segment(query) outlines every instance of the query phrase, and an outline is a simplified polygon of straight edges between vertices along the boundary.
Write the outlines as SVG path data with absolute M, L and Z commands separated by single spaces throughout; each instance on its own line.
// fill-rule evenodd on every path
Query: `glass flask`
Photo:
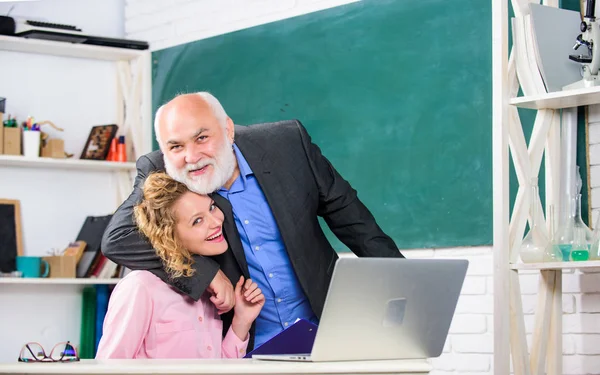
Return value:
M 539 199 L 537 182 L 532 181 L 531 187 L 530 208 L 529 212 L 530 216 L 530 229 L 529 231 L 523 240 L 520 250 L 520 256 L 523 263 L 536 263 L 543 262 L 548 251 L 547 248 L 549 247 L 550 243 L 544 227 L 539 225 L 538 220 L 538 215 Z
M 575 232 L 575 241 L 574 245 L 578 245 L 577 252 L 578 253 L 574 254 L 575 249 L 571 249 L 571 260 L 581 261 L 589 259 L 589 251 L 591 246 L 593 242 L 593 233 L 590 229 L 585 223 L 582 219 L 581 214 L 581 194 L 577 194 L 575 200 L 575 207 L 576 207 L 574 228 Z
M 562 221 L 555 237 L 555 241 L 561 251 L 563 257 L 563 261 L 576 260 L 588 260 L 590 247 L 593 241 L 593 233 L 582 220 L 581 215 L 581 194 L 578 194 L 570 199 L 570 203 L 567 207 L 567 212 Z M 571 254 L 574 245 L 577 245 L 577 253 L 573 255 Z
M 595 229 L 593 230 L 592 243 L 590 247 L 590 260 L 600 260 L 600 212 L 598 212 L 596 219 L 594 222 Z
M 589 247 L 586 237 L 585 229 L 580 226 L 574 226 L 574 239 L 570 254 L 570 259 L 573 261 L 587 261 L 589 258 Z
M 547 246 L 544 258 L 544 262 L 562 262 L 562 255 L 560 250 L 558 246 L 556 245 L 554 236 L 555 234 L 555 223 L 554 206 L 550 205 L 548 208 L 547 219 L 549 226 L 549 245 Z
M 555 243 L 561 251 L 562 257 L 562 261 L 570 261 L 570 254 L 574 238 L 573 229 L 575 218 L 575 207 L 574 200 L 572 197 L 566 205 L 565 203 L 565 212 L 563 212 L 556 234 L 554 236 Z

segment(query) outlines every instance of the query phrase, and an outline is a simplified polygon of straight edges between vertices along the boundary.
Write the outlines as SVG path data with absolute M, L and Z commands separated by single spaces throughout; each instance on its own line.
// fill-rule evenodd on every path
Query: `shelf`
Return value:
M 0 284 L 38 284 L 59 285 L 91 285 L 112 284 L 116 284 L 120 279 L 116 278 L 110 279 L 86 278 L 26 278 L 6 277 L 2 277 L 0 280 Z
M 138 50 L 122 48 L 108 47 L 61 42 L 10 36 L 0 36 L 0 50 L 4 50 L 18 52 L 42 54 L 70 57 L 112 61 L 127 60 L 131 60 L 145 55 L 150 50 Z
M 579 269 L 596 268 L 600 268 L 600 261 L 597 260 L 593 261 L 567 262 L 556 262 L 552 263 L 548 262 L 544 263 L 523 263 L 511 264 L 510 267 L 511 269 L 522 270 L 538 270 Z
M 600 103 L 600 86 L 585 88 L 550 93 L 532 96 L 520 97 L 510 99 L 509 104 L 522 108 L 537 109 L 558 109 L 597 104 Z
M 61 159 L 45 158 L 41 157 L 37 158 L 27 158 L 23 156 L 0 155 L 0 166 L 15 167 L 38 168 L 46 168 L 70 170 L 99 171 L 135 171 L 136 169 L 135 163 L 131 162 L 114 162 L 93 160 L 71 159 Z

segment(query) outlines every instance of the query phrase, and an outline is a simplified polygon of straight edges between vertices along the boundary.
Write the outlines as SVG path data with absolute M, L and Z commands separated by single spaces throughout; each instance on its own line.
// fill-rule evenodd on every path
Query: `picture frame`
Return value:
M 16 270 L 16 256 L 23 256 L 23 243 L 21 223 L 21 217 L 20 200 L 0 199 L 0 238 L 3 238 L 0 242 L 0 272 L 11 272 Z
M 112 139 L 116 136 L 118 128 L 117 124 L 109 124 L 107 125 L 101 125 L 93 126 L 81 154 L 80 159 L 95 160 L 106 160 L 107 156 L 109 152 Z

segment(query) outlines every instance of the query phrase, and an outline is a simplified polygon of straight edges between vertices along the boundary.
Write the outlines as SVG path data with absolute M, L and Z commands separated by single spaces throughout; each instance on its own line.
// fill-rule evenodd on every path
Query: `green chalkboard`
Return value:
M 392 236 L 400 248 L 448 247 L 492 244 L 491 41 L 491 1 L 473 0 L 367 0 L 153 52 L 153 109 L 180 93 L 206 90 L 218 97 L 235 123 L 243 125 L 297 118 L 305 125 L 313 139 L 343 176 L 350 181 L 386 233 Z M 336 250 L 345 251 L 344 246 L 329 233 Z

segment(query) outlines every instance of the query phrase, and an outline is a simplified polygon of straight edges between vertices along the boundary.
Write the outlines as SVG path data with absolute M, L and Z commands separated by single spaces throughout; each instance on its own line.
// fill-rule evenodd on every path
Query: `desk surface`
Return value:
M 0 373 L 23 374 L 163 374 L 236 374 L 335 374 L 383 374 L 422 375 L 431 371 L 431 365 L 425 360 L 358 361 L 313 363 L 264 361 L 248 359 L 234 360 L 221 359 L 220 360 L 84 360 L 74 363 L 20 363 L 0 364 Z

